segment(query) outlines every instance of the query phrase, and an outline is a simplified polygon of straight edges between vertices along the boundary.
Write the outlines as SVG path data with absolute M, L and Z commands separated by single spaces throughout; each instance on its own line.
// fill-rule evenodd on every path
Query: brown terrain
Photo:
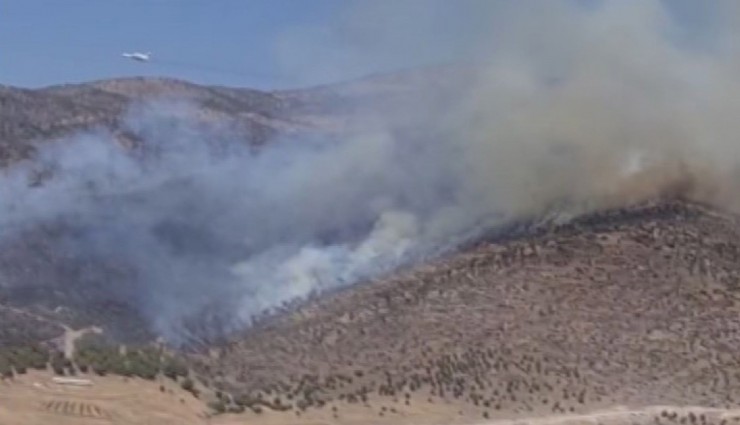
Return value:
M 127 133 L 121 127 L 121 116 L 132 102 L 146 98 L 167 98 L 187 99 L 197 104 L 206 115 L 217 118 L 227 116 L 236 120 L 253 143 L 264 143 L 281 123 L 270 116 L 281 109 L 281 101 L 272 94 L 243 89 L 222 89 L 215 87 L 204 87 L 178 80 L 133 78 L 76 85 L 56 86 L 34 90 L 0 86 L 0 159 L 4 165 L 31 155 L 36 147 L 36 143 L 69 135 L 75 132 L 100 127 L 114 131 L 122 142 L 129 143 L 137 141 L 133 135 Z
M 188 353 L 192 374 L 204 388 L 199 399 L 160 375 L 152 381 L 80 372 L 93 386 L 75 389 L 52 383 L 49 372 L 33 372 L 0 380 L 0 423 L 27 425 L 46 423 L 175 424 L 344 424 L 559 423 L 695 425 L 730 425 L 740 422 L 740 412 L 734 410 L 740 400 L 740 222 L 736 216 L 677 197 L 585 215 L 567 224 L 493 236 L 461 252 L 378 279 L 317 297 L 284 310 L 205 353 Z M 113 131 L 124 144 L 138 141 L 120 127 L 120 115 L 133 100 L 154 95 L 193 99 L 208 119 L 226 117 L 240 124 L 246 142 L 258 145 L 283 132 L 335 132 L 352 120 L 342 115 L 342 100 L 373 98 L 384 90 L 395 95 L 405 84 L 387 76 L 341 87 L 267 93 L 250 90 L 204 87 L 174 80 L 130 79 L 33 90 L 0 87 L 0 161 L 4 164 L 31 157 L 38 144 L 100 125 Z M 101 302 L 99 282 L 126 278 L 125 269 L 116 263 L 94 264 L 57 252 L 46 242 L 55 229 L 47 227 L 0 251 L 0 348 L 33 342 L 52 342 L 69 352 L 70 339 L 91 326 L 100 326 L 118 341 L 151 341 L 145 322 L 125 305 Z M 214 401 L 230 413 L 210 416 Z
M 122 146 L 133 146 L 142 142 L 140 135 L 125 126 L 125 113 L 140 101 L 165 100 L 185 101 L 199 111 L 197 118 L 202 125 L 227 122 L 245 144 L 257 147 L 278 137 L 319 134 L 325 137 L 333 137 L 361 123 L 354 122 L 366 112 L 381 109 L 391 111 L 417 104 L 420 98 L 442 104 L 441 99 L 453 97 L 461 91 L 459 84 L 443 83 L 453 73 L 468 75 L 469 69 L 442 68 L 436 71 L 381 75 L 333 86 L 269 92 L 240 88 L 205 86 L 167 78 L 129 78 L 29 89 L 0 86 L 0 168 L 22 160 L 32 159 L 39 148 L 48 143 L 64 143 L 63 139 L 83 132 L 102 129 L 112 133 Z M 65 326 L 74 329 L 100 325 L 117 340 L 129 342 L 149 341 L 155 338 L 144 321 L 131 306 L 108 294 L 108 288 L 126 286 L 131 280 L 130 270 L 116 259 L 80 257 L 60 249 L 55 242 L 65 229 L 51 223 L 27 231 L 19 238 L 0 240 L 0 315 L 5 323 L 15 323 L 0 329 L 0 344 L 47 340 L 61 335 Z M 427 90 L 430 81 L 435 82 L 435 90 Z M 34 321 L 29 323 L 29 311 Z
M 692 405 L 719 408 L 735 407 L 740 397 L 738 295 L 738 226 L 736 217 L 720 214 L 706 207 L 679 201 L 669 201 L 592 215 L 540 234 L 499 244 L 485 244 L 468 252 L 311 302 L 250 332 L 221 351 L 217 359 L 203 362 L 201 371 L 255 400 L 292 408 L 286 410 L 333 410 L 340 420 L 345 408 L 362 405 L 379 416 L 403 416 L 407 410 L 453 404 L 462 416 L 497 419 L 524 418 L 546 414 L 582 414 L 616 405 L 637 408 L 661 404 Z
M 121 143 L 134 143 L 140 141 L 122 127 L 122 115 L 132 103 L 140 100 L 163 99 L 185 100 L 197 106 L 206 122 L 219 119 L 232 121 L 248 143 L 259 145 L 280 134 L 319 132 L 329 134 L 341 131 L 363 110 L 378 110 L 380 101 L 393 108 L 403 108 L 406 102 L 418 105 L 420 97 L 430 102 L 448 99 L 461 91 L 460 83 L 449 84 L 444 81 L 458 81 L 473 73 L 473 69 L 444 67 L 436 71 L 414 72 L 376 76 L 333 86 L 268 92 L 250 89 L 200 85 L 169 78 L 128 78 L 55 86 L 38 89 L 25 89 L 0 85 L 0 166 L 32 156 L 39 142 L 44 142 L 98 127 L 113 131 Z M 430 81 L 434 82 L 436 90 L 428 90 Z M 448 77 L 454 74 L 459 76 L 453 79 Z
M 93 376 L 95 389 L 64 389 L 48 383 L 49 376 L 32 374 L 0 384 L 0 398 L 12 413 L 25 412 L 20 424 L 34 424 L 70 416 L 44 407 L 55 401 L 94 405 L 109 415 L 103 420 L 120 425 L 150 418 L 151 423 L 204 423 L 331 424 L 572 423 L 731 424 L 740 421 L 740 412 L 734 410 L 740 397 L 738 318 L 738 219 L 701 205 L 674 199 L 586 216 L 572 223 L 499 243 L 484 243 L 474 249 L 382 279 L 343 290 L 305 304 L 268 321 L 206 357 L 192 359 L 197 372 L 208 385 L 228 391 L 226 401 L 247 411 L 210 417 L 204 404 L 165 380 L 147 381 Z M 155 395 L 160 381 L 170 386 L 162 395 Z M 125 412 L 135 412 L 143 419 L 125 416 Z
M 84 377 L 92 382 L 91 386 L 64 385 L 53 382 L 49 373 L 30 373 L 20 378 L 0 382 L 0 423 L 12 425 L 76 424 L 160 424 L 185 425 L 205 423 L 205 409 L 201 402 L 190 394 L 165 380 L 155 382 L 117 377 Z

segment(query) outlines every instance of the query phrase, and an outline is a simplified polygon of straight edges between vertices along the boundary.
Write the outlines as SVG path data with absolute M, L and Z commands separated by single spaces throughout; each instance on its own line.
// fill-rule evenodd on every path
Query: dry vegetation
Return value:
M 33 336 L 18 339 L 23 328 L 5 325 L 5 347 L 0 353 L 0 371 L 8 384 L 23 379 L 32 370 L 109 379 L 122 376 L 152 383 L 164 381 L 194 395 L 205 412 L 224 414 L 217 420 L 225 424 L 253 421 L 261 423 L 463 423 L 512 420 L 604 423 L 649 423 L 665 425 L 730 425 L 736 422 L 727 410 L 740 401 L 740 371 L 738 339 L 739 230 L 737 218 L 684 201 L 666 201 L 585 216 L 571 223 L 479 245 L 460 254 L 298 305 L 266 320 L 209 356 L 191 357 L 189 365 L 150 345 L 120 351 L 114 343 L 93 337 L 80 339 L 73 359 L 42 343 L 69 328 L 38 303 L 26 309 L 4 305 L 0 311 L 10 322 L 27 326 Z M 78 413 L 89 420 L 106 420 L 103 409 L 48 400 L 41 406 L 53 414 Z M 670 407 L 654 410 L 654 405 L 703 406 L 692 410 Z M 630 413 L 610 411 L 614 406 L 630 406 Z M 29 251 L 45 252 L 29 238 Z M 602 409 L 608 417 L 590 416 Z M 74 284 L 66 296 L 75 298 Z
M 665 425 L 730 425 L 738 421 L 723 409 L 732 409 L 740 399 L 740 367 L 738 349 L 739 229 L 737 219 L 700 205 L 672 200 L 586 216 L 571 223 L 495 243 L 485 243 L 454 256 L 304 303 L 270 318 L 207 356 L 191 357 L 189 365 L 151 345 L 120 351 L 113 342 L 91 336 L 81 338 L 71 360 L 47 344 L 36 345 L 25 339 L 0 351 L 0 372 L 12 383 L 36 368 L 51 373 L 102 378 L 135 377 L 143 382 L 167 382 L 197 397 L 204 411 L 224 414 L 217 419 L 225 424 L 251 420 L 261 423 L 462 423 L 519 420 L 603 423 L 649 423 Z M 30 323 L 43 341 L 59 332 L 52 320 L 33 311 L 5 306 L 0 311 L 18 323 Z M 95 416 L 95 409 L 71 404 L 67 408 Z M 690 410 L 669 407 L 654 410 L 652 405 L 703 406 Z M 614 406 L 628 406 L 631 413 L 613 411 Z M 64 405 L 49 402 L 47 407 L 64 411 Z M 603 410 L 609 418 L 588 416 Z
M 53 321 L 44 319 L 30 314 L 26 310 L 11 308 L 0 304 L 0 341 L 0 347 L 5 346 L 14 346 L 23 345 L 40 341 L 50 340 L 63 334 L 64 328 L 59 324 Z
M 299 103 L 270 93 L 247 89 L 202 86 L 178 80 L 159 78 L 128 78 L 50 87 L 32 90 L 0 86 L 0 167 L 32 157 L 40 144 L 88 130 L 107 129 L 125 146 L 132 147 L 141 142 L 140 136 L 127 129 L 124 120 L 127 109 L 139 100 L 171 99 L 188 101 L 201 112 L 199 124 L 206 125 L 211 122 L 231 122 L 237 135 L 246 143 L 257 145 L 266 142 L 278 131 L 286 133 L 301 127 L 286 118 L 288 106 L 295 108 Z M 130 267 L 113 259 L 76 255 L 58 247 L 61 234 L 68 238 L 76 231 L 53 223 L 26 230 L 17 237 L 5 237 L 0 244 L 0 317 L 4 326 L 0 329 L 0 346 L 43 341 L 58 337 L 64 332 L 62 324 L 76 329 L 94 325 L 101 327 L 116 340 L 128 343 L 150 342 L 155 338 L 148 324 L 131 303 L 111 293 L 115 288 L 133 286 L 134 277 Z M 51 176 L 42 169 L 33 184 L 37 184 Z M 5 229 L 7 236 L 14 229 Z
M 169 425 L 205 424 L 207 415 L 203 403 L 168 380 L 150 381 L 133 378 L 89 376 L 85 376 L 93 385 L 82 387 L 71 387 L 54 383 L 47 372 L 39 371 L 30 371 L 26 374 L 9 380 L 0 381 L 0 423 L 18 425 L 58 424 L 63 425 L 97 424 L 134 425 L 146 424 Z
M 347 405 L 365 405 L 385 417 L 417 403 L 436 404 L 453 403 L 476 411 L 481 419 L 524 417 L 546 413 L 575 414 L 616 405 L 641 406 L 670 403 L 730 408 L 740 400 L 738 293 L 738 228 L 734 217 L 719 215 L 701 206 L 678 202 L 669 202 L 593 215 L 541 234 L 500 245 L 486 244 L 457 257 L 411 270 L 403 275 L 352 288 L 316 301 L 267 322 L 221 350 L 218 359 L 201 359 L 200 372 L 235 395 L 235 402 L 258 412 L 267 409 L 294 415 L 311 410 L 333 409 L 338 418 Z
M 388 109 L 411 110 L 421 104 L 446 104 L 463 89 L 458 82 L 468 81 L 475 69 L 441 68 L 435 72 L 402 72 L 376 76 L 339 85 L 296 90 L 270 91 L 214 86 L 205 86 L 168 78 L 124 78 L 87 83 L 55 86 L 32 90 L 0 85 L 0 166 L 5 166 L 22 159 L 32 157 L 39 143 L 96 128 L 108 129 L 124 146 L 131 146 L 141 142 L 139 135 L 129 132 L 122 120 L 129 106 L 141 100 L 171 99 L 189 102 L 198 108 L 203 123 L 228 121 L 245 142 L 255 145 L 262 145 L 277 136 L 289 136 L 296 133 L 306 136 L 316 132 L 327 135 L 342 131 L 366 112 Z M 430 81 L 434 82 L 435 90 L 429 90 Z
M 161 78 L 129 78 L 82 84 L 73 84 L 32 90 L 0 86 L 0 167 L 32 156 L 38 143 L 98 127 L 108 129 L 124 144 L 134 144 L 140 141 L 136 134 L 129 133 L 122 122 L 123 114 L 132 103 L 138 100 L 167 99 L 186 100 L 198 107 L 206 120 L 228 119 L 233 121 L 238 131 L 248 143 L 259 144 L 265 143 L 279 131 L 289 131 L 297 127 L 308 129 L 288 118 L 287 107 L 296 107 L 299 102 L 267 92 L 247 89 L 201 86 L 183 81 Z
M 406 93 L 414 75 L 400 75 L 383 76 L 358 83 L 350 83 L 330 89 L 323 87 L 305 90 L 292 90 L 269 92 L 249 89 L 199 85 L 180 80 L 165 78 L 125 78 L 81 84 L 71 84 L 32 90 L 0 85 L 0 167 L 31 156 L 38 143 L 98 127 L 109 129 L 125 144 L 140 142 L 137 136 L 127 131 L 122 124 L 122 115 L 132 103 L 141 100 L 165 99 L 186 100 L 198 107 L 206 120 L 231 120 L 248 143 L 261 145 L 280 133 L 284 135 L 299 131 L 303 133 L 317 131 L 324 133 L 336 131 L 349 114 L 366 104 L 377 105 L 378 99 L 384 98 L 394 104 L 412 101 Z M 419 84 L 416 89 L 426 88 L 426 84 Z M 437 97 L 450 94 L 438 93 Z
M 92 256 L 79 256 L 59 248 L 58 235 L 62 230 L 52 226 L 40 226 L 17 237 L 0 241 L 0 268 L 2 275 L 0 282 L 0 316 L 7 320 L 0 334 L 0 346 L 18 343 L 24 334 L 27 340 L 40 341 L 59 336 L 63 333 L 63 325 L 76 329 L 94 325 L 104 328 L 107 333 L 120 342 L 137 343 L 152 341 L 154 337 L 146 322 L 132 305 L 110 294 L 113 288 L 132 284 L 132 273 L 128 267 L 113 260 Z
M 143 423 L 122 413 L 144 404 L 154 419 L 160 407 L 172 415 L 151 423 L 204 423 L 197 409 L 223 414 L 217 423 L 440 423 L 500 421 L 501 425 L 526 417 L 529 422 L 647 423 L 663 425 L 739 425 L 740 413 L 726 410 L 740 403 L 740 227 L 737 218 L 684 201 L 664 201 L 586 216 L 571 223 L 472 247 L 457 255 L 293 306 L 262 322 L 229 343 L 220 343 L 209 356 L 192 356 L 188 363 L 149 343 L 155 338 L 144 320 L 126 302 L 114 302 L 101 284 L 126 285 L 132 279 L 126 267 L 106 259 L 78 258 L 54 248 L 54 226 L 36 229 L 0 247 L 0 421 L 12 414 L 4 405 L 35 413 L 24 424 L 46 423 L 62 416 L 99 423 Z M 350 98 L 393 86 L 393 81 L 380 78 L 368 87 L 350 85 L 331 95 L 321 88 L 297 92 L 270 93 L 190 85 L 179 81 L 134 79 L 49 88 L 38 91 L 0 88 L 0 166 L 32 154 L 34 143 L 98 124 L 119 132 L 119 115 L 131 101 L 154 93 L 195 99 L 208 116 L 237 118 L 251 143 L 262 143 L 276 132 L 306 127 L 314 118 L 339 112 L 323 109 L 327 102 L 341 109 Z M 83 375 L 98 382 L 103 393 L 72 397 L 35 389 L 29 379 L 40 374 Z M 68 330 L 98 325 L 112 341 L 82 338 L 71 359 L 59 353 L 59 340 Z M 122 374 L 136 390 L 119 386 Z M 136 141 L 136 135 L 117 133 L 125 141 Z M 142 344 L 120 350 L 116 342 Z M 702 408 L 647 407 L 656 405 L 698 406 Z M 615 406 L 629 406 L 629 411 L 608 411 Z M 144 387 L 147 397 L 130 395 Z M 176 421 L 178 409 L 189 411 Z
M 125 146 L 137 147 L 143 136 L 125 127 L 125 111 L 140 100 L 174 99 L 178 101 L 186 100 L 200 111 L 196 126 L 215 122 L 217 127 L 253 146 L 266 142 L 279 133 L 282 138 L 298 133 L 302 136 L 310 136 L 318 132 L 327 137 L 342 129 L 349 116 L 362 117 L 361 108 L 378 108 L 378 103 L 384 98 L 389 110 L 407 109 L 421 97 L 428 102 L 443 105 L 442 99 L 460 90 L 455 84 L 435 84 L 435 90 L 428 90 L 429 81 L 447 81 L 448 73 L 432 74 L 410 72 L 381 76 L 331 87 L 267 92 L 238 88 L 204 86 L 167 78 L 128 78 L 50 87 L 32 90 L 0 86 L 0 168 L 34 155 L 39 144 L 87 130 L 107 129 Z M 123 264 L 118 258 L 102 258 L 94 253 L 79 254 L 58 246 L 66 240 L 75 241 L 75 233 L 83 231 L 64 224 L 46 222 L 16 235 L 16 229 L 6 228 L 0 247 L 0 314 L 6 326 L 0 330 L 0 345 L 18 343 L 20 339 L 39 341 L 59 336 L 63 332 L 60 323 L 75 329 L 98 325 L 118 341 L 138 343 L 152 341 L 155 336 L 129 296 L 116 293 L 116 288 L 134 288 L 138 281 L 131 264 Z M 32 185 L 42 185 L 45 179 L 53 178 L 53 170 L 41 169 L 34 172 Z M 188 326 L 198 328 L 197 322 Z

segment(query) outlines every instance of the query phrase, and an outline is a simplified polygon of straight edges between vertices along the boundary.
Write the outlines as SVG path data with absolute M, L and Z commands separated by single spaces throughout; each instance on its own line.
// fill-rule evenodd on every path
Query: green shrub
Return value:
M 180 377 L 187 377 L 188 373 L 188 368 L 183 362 L 178 359 L 171 357 L 167 357 L 163 360 L 162 369 L 162 373 L 167 377 L 171 379 L 176 381 Z
M 233 406 L 229 406 L 227 410 L 228 410 L 229 413 L 240 414 L 244 412 L 245 411 L 245 407 L 240 405 L 231 405 Z
M 13 376 L 13 372 L 12 367 L 10 362 L 5 356 L 1 355 L 0 356 L 0 377 L 5 378 L 12 378 Z
M 24 373 L 29 368 L 42 370 L 46 368 L 49 352 L 37 345 L 31 345 L 33 346 L 19 347 L 15 347 L 5 350 L 3 355 L 17 371 L 20 369 L 24 371 L 18 373 Z
M 54 373 L 58 375 L 65 375 L 65 368 L 66 362 L 63 353 L 56 351 L 51 353 L 50 362 L 51 367 Z
M 190 391 L 194 389 L 194 382 L 189 378 L 184 379 L 181 384 L 182 389 L 187 390 L 185 391 Z
M 154 358 L 145 352 L 137 351 L 129 351 L 123 360 L 126 372 L 144 379 L 150 380 L 154 380 L 159 370 L 159 363 L 158 358 Z
M 215 401 L 208 403 L 208 407 L 213 411 L 218 414 L 221 414 L 226 412 L 226 405 L 220 400 L 216 401 Z

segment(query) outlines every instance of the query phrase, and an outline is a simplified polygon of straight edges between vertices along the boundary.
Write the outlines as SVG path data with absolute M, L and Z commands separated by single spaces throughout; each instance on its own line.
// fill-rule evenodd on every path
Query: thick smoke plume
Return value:
M 106 132 L 91 133 L 45 147 L 35 161 L 6 170 L 0 188 L 0 220 L 4 241 L 42 223 L 62 222 L 76 230 L 61 242 L 63 249 L 83 255 L 115 258 L 133 267 L 136 278 L 114 291 L 138 306 L 163 334 L 174 336 L 183 317 L 214 303 L 238 323 L 291 299 L 365 279 L 405 263 L 441 253 L 511 221 L 555 212 L 567 216 L 598 208 L 623 205 L 674 190 L 728 207 L 740 207 L 734 183 L 739 160 L 740 64 L 733 42 L 740 15 L 734 2 L 707 4 L 702 20 L 693 21 L 681 7 L 656 1 L 617 0 L 609 2 L 452 2 L 486 23 L 469 49 L 486 61 L 459 85 L 456 94 L 443 102 L 418 94 L 354 120 L 361 123 L 336 140 L 276 140 L 254 154 L 227 123 L 198 126 L 197 105 L 162 103 L 135 105 L 124 120 L 130 132 L 145 140 L 143 151 L 122 149 Z M 408 82 L 431 93 L 443 74 L 447 84 L 458 74 L 429 72 L 427 77 Z M 423 28 L 397 45 L 413 50 L 411 40 L 424 43 L 423 31 L 445 30 L 426 14 Z M 376 23 L 398 11 L 389 1 L 370 13 Z M 353 54 L 331 54 L 337 67 L 356 65 Z M 51 177 L 36 186 L 28 183 L 46 172 Z M 281 53 L 291 52 L 289 40 L 282 42 Z M 365 43 L 374 26 L 362 27 Z M 409 1 L 404 7 L 427 4 Z

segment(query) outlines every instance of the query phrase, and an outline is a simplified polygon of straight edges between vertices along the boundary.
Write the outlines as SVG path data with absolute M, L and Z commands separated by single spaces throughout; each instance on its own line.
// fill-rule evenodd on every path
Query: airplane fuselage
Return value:
M 146 62 L 150 60 L 150 54 L 148 53 L 140 53 L 136 52 L 138 53 L 123 53 L 122 56 L 127 58 L 141 62 Z

